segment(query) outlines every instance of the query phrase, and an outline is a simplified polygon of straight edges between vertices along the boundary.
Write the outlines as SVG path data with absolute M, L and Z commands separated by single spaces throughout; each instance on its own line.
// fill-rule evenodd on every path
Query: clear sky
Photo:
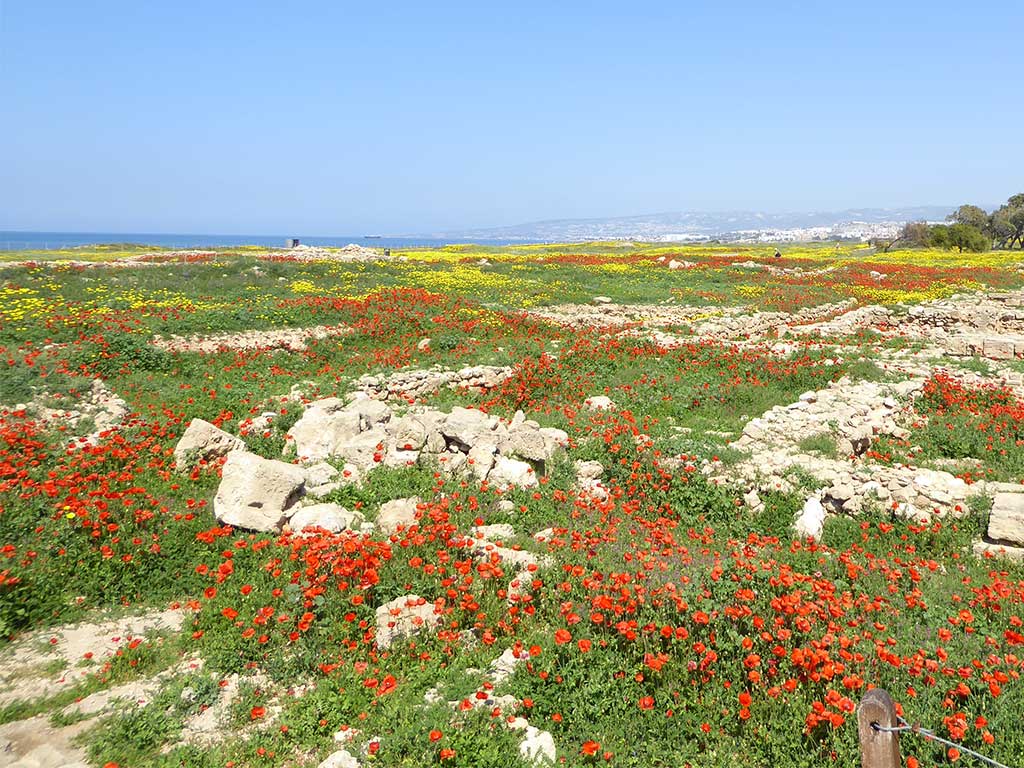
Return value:
M 994 0 L 979 3 L 903 0 L 840 2 L 506 2 L 191 2 L 0 0 L 0 229 L 136 232 L 366 234 L 424 233 L 554 218 L 614 216 L 677 210 L 836 210 L 850 207 L 999 202 L 1024 187 L 1021 161 L 1024 144 L 1024 1 Z

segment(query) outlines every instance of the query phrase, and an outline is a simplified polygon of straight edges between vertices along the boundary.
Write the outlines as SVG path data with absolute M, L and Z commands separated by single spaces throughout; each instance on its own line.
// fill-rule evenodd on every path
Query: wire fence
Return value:
M 916 724 L 911 725 L 901 717 L 897 716 L 898 726 L 890 727 L 880 725 L 876 722 L 871 724 L 872 729 L 877 732 L 894 733 L 912 733 L 920 736 L 929 741 L 933 741 L 955 749 L 962 754 L 971 756 L 997 768 L 1011 768 L 1011 767 L 983 755 L 961 744 L 943 738 L 931 731 Z
M 895 704 L 887 692 L 878 688 L 867 691 L 858 708 L 858 727 L 860 739 L 862 768 L 901 768 L 899 734 L 912 734 L 949 748 L 952 760 L 952 750 L 956 750 L 958 756 L 967 756 L 996 768 L 1014 768 L 982 754 L 964 745 L 942 737 L 918 724 L 911 724 L 896 712 Z

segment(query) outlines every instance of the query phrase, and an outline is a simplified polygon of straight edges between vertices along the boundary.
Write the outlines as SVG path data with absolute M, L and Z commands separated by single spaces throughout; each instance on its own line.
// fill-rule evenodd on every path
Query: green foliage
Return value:
M 935 225 L 930 229 L 932 247 L 943 248 L 956 248 L 961 254 L 965 251 L 974 252 L 982 252 L 988 250 L 991 244 L 990 240 L 983 232 L 968 224 L 955 223 L 948 225 Z
M 804 452 L 817 454 L 823 457 L 834 459 L 838 457 L 838 451 L 836 441 L 836 437 L 830 432 L 825 432 L 806 437 L 800 440 L 798 444 L 799 449 Z

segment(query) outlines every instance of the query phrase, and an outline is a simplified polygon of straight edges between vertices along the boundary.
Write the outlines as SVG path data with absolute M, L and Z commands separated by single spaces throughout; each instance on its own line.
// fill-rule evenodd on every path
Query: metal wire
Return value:
M 1011 767 L 983 755 L 960 744 L 944 739 L 933 732 L 918 725 L 911 725 L 901 717 L 897 716 L 897 720 L 901 725 L 895 727 L 883 726 L 876 722 L 871 722 L 871 728 L 877 732 L 894 733 L 907 732 L 922 736 L 925 740 L 934 741 L 952 747 L 962 752 L 997 768 L 1011 768 Z

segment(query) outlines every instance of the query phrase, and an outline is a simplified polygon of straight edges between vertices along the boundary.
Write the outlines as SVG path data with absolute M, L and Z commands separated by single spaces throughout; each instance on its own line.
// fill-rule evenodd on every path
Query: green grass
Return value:
M 803 452 L 816 454 L 825 458 L 835 459 L 838 458 L 838 451 L 835 437 L 831 432 L 827 432 L 809 436 L 801 439 L 797 444 L 798 448 Z

